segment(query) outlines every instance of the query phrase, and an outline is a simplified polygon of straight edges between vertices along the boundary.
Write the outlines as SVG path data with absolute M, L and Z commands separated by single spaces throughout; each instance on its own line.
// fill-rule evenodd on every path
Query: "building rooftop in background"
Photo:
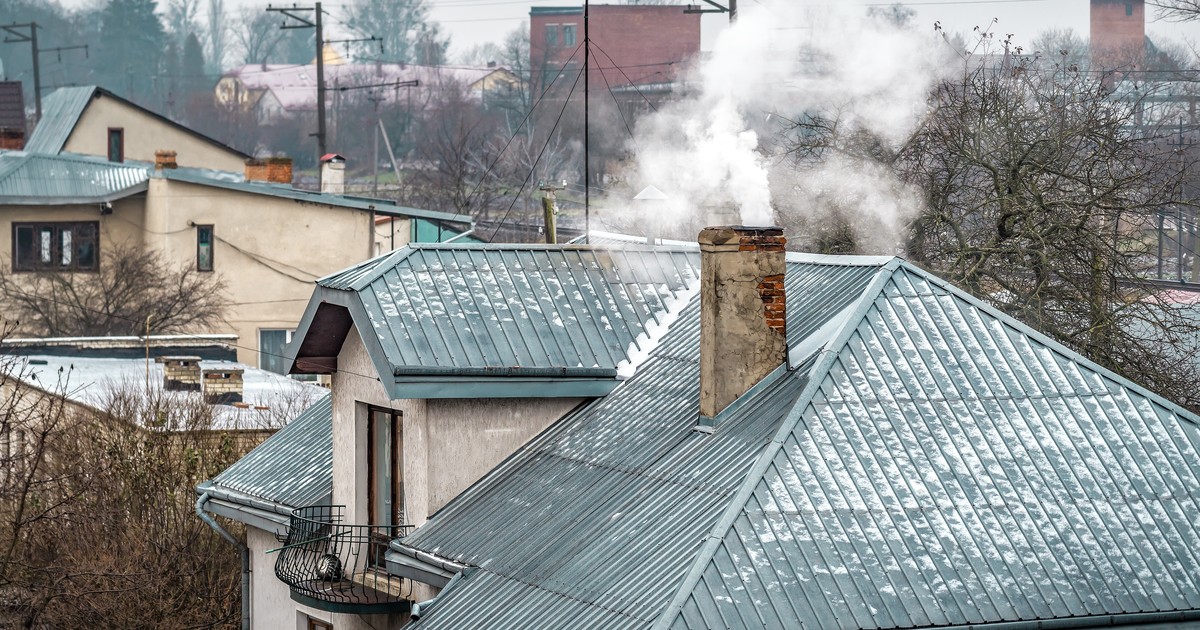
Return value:
M 0 347 L 10 359 L 5 365 L 8 374 L 33 387 L 89 409 L 105 412 L 121 399 L 123 408 L 159 408 L 158 402 L 168 400 L 194 404 L 203 401 L 212 405 L 212 425 L 204 427 L 221 430 L 256 430 L 277 428 L 326 394 L 322 387 L 234 362 L 230 335 L 154 336 L 148 340 L 140 337 L 97 337 L 6 340 Z M 186 417 L 145 416 L 139 420 L 147 428 L 178 430 L 192 429 Z M 210 386 L 206 379 L 220 382 Z

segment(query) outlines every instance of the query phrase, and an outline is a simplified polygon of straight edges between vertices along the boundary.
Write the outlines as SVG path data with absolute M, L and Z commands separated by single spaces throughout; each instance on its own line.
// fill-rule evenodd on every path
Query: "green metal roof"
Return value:
M 108 202 L 146 191 L 148 176 L 146 166 L 132 163 L 113 163 L 99 158 L 65 155 L 45 155 L 18 151 L 0 152 L 0 205 L 54 205 Z
M 332 490 L 332 396 L 326 395 L 227 469 L 198 489 L 198 493 L 211 492 L 225 499 L 263 507 L 266 503 L 276 514 L 287 514 L 291 509 L 310 505 L 327 504 Z
M 698 309 L 691 303 L 636 375 L 606 397 L 564 418 L 442 509 L 412 535 L 392 544 L 479 568 L 463 574 L 413 626 L 417 629 L 477 627 L 540 628 L 656 627 L 885 628 L 1010 624 L 1010 628 L 1196 620 L 1200 606 L 1200 432 L 1197 417 L 1094 364 L 898 258 L 879 266 L 834 266 L 839 256 L 788 265 L 789 348 L 803 358 L 776 372 L 723 413 L 712 435 L 697 431 Z M 793 314 L 807 327 L 793 331 Z
M 97 88 L 94 86 L 60 87 L 43 100 L 42 115 L 23 149 L 33 153 L 55 154 L 62 151 L 69 137 L 92 98 Z
M 623 372 L 632 371 L 640 356 L 656 343 L 667 322 L 695 295 L 698 266 L 698 253 L 664 248 L 605 248 L 523 245 L 505 246 L 459 243 L 415 244 L 318 281 L 318 288 L 296 334 L 297 361 L 336 354 L 341 342 L 319 354 L 312 346 L 328 338 L 320 309 L 323 304 L 337 303 L 350 312 L 336 332 L 344 338 L 352 318 L 380 374 L 391 375 L 394 382 L 385 382 L 393 398 L 417 398 L 503 396 L 587 396 L 608 393 Z

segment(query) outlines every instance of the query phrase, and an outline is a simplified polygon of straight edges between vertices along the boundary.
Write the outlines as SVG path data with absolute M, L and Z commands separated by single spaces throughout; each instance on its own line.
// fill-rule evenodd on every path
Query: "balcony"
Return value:
M 344 506 L 311 506 L 293 510 L 285 546 L 279 548 L 275 566 L 276 576 L 290 587 L 292 599 L 317 609 L 332 612 L 358 614 L 381 614 L 407 611 L 410 607 L 412 584 L 406 580 L 388 574 L 384 568 L 384 555 L 391 539 L 410 533 L 412 526 L 343 525 Z

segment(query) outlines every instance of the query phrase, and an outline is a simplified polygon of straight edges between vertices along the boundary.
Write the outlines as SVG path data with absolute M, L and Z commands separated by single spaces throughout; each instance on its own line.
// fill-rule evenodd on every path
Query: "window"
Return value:
M 576 24 L 566 24 L 562 26 L 562 39 L 564 47 L 571 47 L 576 45 Z
M 303 619 L 303 625 L 301 625 L 301 630 L 333 630 L 333 626 L 332 623 L 304 615 L 301 612 Z
M 400 413 L 389 409 L 368 407 L 367 443 L 369 482 L 368 492 L 369 524 L 373 526 L 370 560 L 375 564 L 382 564 L 383 556 L 389 542 L 398 535 L 397 527 L 404 524 L 405 519 L 402 474 L 402 429 Z
M 197 270 L 203 272 L 209 272 L 213 271 L 213 225 L 196 225 L 197 241 Z
M 559 24 L 547 24 L 545 30 L 545 43 L 547 48 L 556 48 L 559 44 L 559 40 L 558 36 L 559 32 Z
M 1131 3 L 1126 3 L 1125 8 L 1127 17 L 1128 16 L 1132 16 L 1133 14 L 1133 4 Z
M 259 329 L 259 368 L 283 375 L 286 367 L 285 346 L 292 340 L 293 330 L 287 329 Z
M 107 135 L 107 142 L 108 160 L 112 162 L 124 162 L 124 145 L 123 128 L 108 128 Z
M 52 223 L 13 223 L 13 254 L 12 267 L 14 271 L 44 271 L 48 270 L 71 271 L 94 271 L 98 268 L 99 222 L 56 222 Z

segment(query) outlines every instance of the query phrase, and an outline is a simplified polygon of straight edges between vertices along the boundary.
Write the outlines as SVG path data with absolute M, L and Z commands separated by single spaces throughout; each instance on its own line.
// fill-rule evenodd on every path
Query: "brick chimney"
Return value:
M 178 168 L 177 159 L 177 152 L 173 150 L 160 150 L 155 151 L 155 170 L 174 169 Z
M 345 157 L 335 153 L 329 153 L 321 157 L 320 184 L 320 193 L 325 194 L 333 194 L 340 195 L 345 194 L 344 178 L 345 174 Z
M 200 366 L 201 356 L 163 356 L 156 359 L 164 365 L 164 379 L 163 388 L 167 391 L 199 391 L 201 382 L 201 370 Z
M 243 402 L 243 369 L 239 368 L 202 369 L 202 390 L 205 401 L 210 404 L 224 404 L 228 405 Z
M 245 169 L 244 173 L 246 181 L 250 182 L 254 181 L 283 184 L 291 184 L 293 180 L 293 159 L 285 157 L 272 157 L 268 158 L 253 158 L 245 160 Z
M 700 415 L 711 419 L 786 360 L 786 337 L 784 276 L 786 268 L 783 231 L 777 227 L 716 226 L 703 229 L 698 237 L 701 252 Z

